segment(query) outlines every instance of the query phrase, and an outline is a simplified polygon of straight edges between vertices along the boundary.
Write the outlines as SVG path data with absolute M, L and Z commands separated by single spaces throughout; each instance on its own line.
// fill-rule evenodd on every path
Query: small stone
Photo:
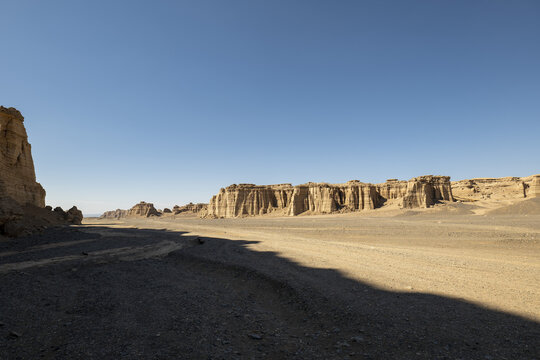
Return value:
M 249 337 L 255 340 L 260 340 L 263 338 L 260 335 L 252 333 L 253 334 L 248 334 Z
M 88 252 L 83 251 L 82 254 L 82 255 L 87 256 L 89 255 Z
M 10 331 L 9 335 L 12 337 L 17 338 L 21 337 L 23 335 L 19 333 L 14 331 Z
M 364 341 L 364 338 L 361 336 L 355 336 L 351 338 L 351 341 L 359 343 Z
M 196 240 L 197 240 L 199 244 L 203 244 L 205 243 L 205 239 L 200 237 L 197 237 Z

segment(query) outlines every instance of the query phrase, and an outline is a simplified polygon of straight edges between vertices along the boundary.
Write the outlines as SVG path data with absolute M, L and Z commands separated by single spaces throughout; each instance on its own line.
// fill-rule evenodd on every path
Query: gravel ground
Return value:
M 50 229 L 41 235 L 15 240 L 0 240 L 0 359 L 7 359 L 261 359 L 540 359 L 540 324 L 534 320 L 494 310 L 455 298 L 431 294 L 383 290 L 353 278 L 336 269 L 306 266 L 272 251 L 254 251 L 253 246 L 262 241 L 239 240 L 168 230 L 130 228 L 119 225 L 112 227 L 103 222 L 98 225 Z

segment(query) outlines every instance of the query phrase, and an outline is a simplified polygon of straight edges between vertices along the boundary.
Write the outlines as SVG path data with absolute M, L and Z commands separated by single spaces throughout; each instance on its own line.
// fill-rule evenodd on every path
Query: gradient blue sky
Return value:
M 47 190 L 47 204 L 68 207 L 75 203 L 87 214 L 128 207 L 143 199 L 160 207 L 189 202 L 205 202 L 221 188 L 232 183 L 303 183 L 309 181 L 344 182 L 351 179 L 377 183 L 389 178 L 405 179 L 424 174 L 444 174 L 456 179 L 479 177 L 524 176 L 540 172 L 540 1 L 335 1 L 255 0 L 131 1 L 43 1 L 3 0 L 0 34 L 2 43 L 0 105 L 17 107 L 25 116 L 38 179 Z

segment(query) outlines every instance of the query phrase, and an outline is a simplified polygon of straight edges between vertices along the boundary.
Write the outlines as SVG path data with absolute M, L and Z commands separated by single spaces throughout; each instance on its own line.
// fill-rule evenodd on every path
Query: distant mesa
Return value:
M 452 182 L 452 190 L 456 200 L 471 202 L 483 200 L 503 200 L 521 198 L 529 198 L 540 197 L 540 175 L 534 175 L 526 177 L 478 178 Z
M 186 205 L 182 206 L 175 205 L 172 210 L 168 208 L 165 208 L 161 211 L 156 210 L 153 204 L 142 201 L 128 210 L 119 209 L 111 211 L 107 211 L 102 214 L 100 218 L 105 219 L 118 219 L 132 217 L 130 218 L 144 217 L 142 218 L 165 216 L 172 216 L 181 214 L 188 215 L 186 214 L 195 215 L 205 211 L 206 211 L 207 205 L 202 203 L 196 204 L 190 203 Z
M 105 219 L 119 219 L 129 217 L 142 217 L 159 216 L 162 214 L 157 211 L 152 203 L 148 203 L 144 201 L 142 201 L 131 208 L 129 210 L 125 210 L 119 209 L 111 211 L 107 211 L 102 214 L 100 218 Z
M 0 234 L 10 236 L 19 236 L 42 230 L 48 226 L 63 224 L 80 224 L 82 220 L 82 213 L 75 207 L 65 212 L 61 209 L 53 212 L 51 207 L 45 207 L 45 191 L 41 185 L 37 183 L 31 149 L 24 124 L 24 117 L 17 109 L 0 106 Z
M 173 209 L 173 213 L 174 215 L 183 214 L 198 214 L 205 213 L 207 210 L 208 204 L 204 203 L 197 203 L 195 204 L 191 202 L 190 203 L 183 206 L 174 205 Z
M 398 202 L 401 208 L 428 208 L 440 201 L 454 201 L 449 177 L 428 175 L 415 178 L 408 181 L 399 181 L 395 179 L 391 179 L 382 184 L 371 184 L 353 180 L 343 184 L 311 183 L 294 186 L 290 184 L 266 185 L 259 186 L 252 184 L 235 184 L 223 189 L 210 200 L 206 216 L 211 217 L 231 217 L 261 215 L 271 213 L 293 216 L 303 214 L 327 214 L 339 212 L 348 212 L 377 209 L 385 205 L 389 201 Z
M 162 211 L 156 210 L 151 203 L 142 202 L 127 210 L 106 211 L 100 218 L 117 219 L 128 217 L 167 217 L 185 215 L 197 215 L 203 218 L 229 218 L 264 215 L 289 216 L 329 214 L 353 212 L 381 209 L 416 209 L 429 208 L 439 203 L 443 204 L 456 201 L 465 202 L 513 200 L 514 199 L 540 197 L 540 174 L 527 177 L 483 178 L 456 181 L 451 182 L 449 176 L 424 175 L 407 180 L 389 179 L 385 183 L 373 184 L 353 180 L 340 184 L 318 183 L 311 182 L 294 186 L 289 183 L 270 185 L 234 184 L 220 190 L 208 203 L 190 203 L 183 206 L 175 205 L 172 209 L 166 208 Z
M 130 209 L 127 214 L 129 216 L 138 216 L 142 217 L 159 216 L 161 215 L 161 213 L 157 211 L 153 204 L 151 203 L 147 203 L 143 201 L 141 201 L 141 202 L 137 204 Z
M 234 184 L 220 190 L 209 202 L 208 209 L 203 216 L 214 218 L 229 218 L 270 214 L 285 216 L 327 214 L 371 210 L 393 206 L 404 209 L 413 209 L 428 208 L 440 202 L 474 202 L 482 200 L 498 200 L 540 197 L 540 175 L 525 177 L 487 178 L 464 180 L 451 182 L 449 176 L 426 175 L 403 181 L 389 178 L 385 183 L 377 184 L 364 183 L 354 179 L 344 184 L 310 183 L 294 186 L 288 183 L 273 185 Z

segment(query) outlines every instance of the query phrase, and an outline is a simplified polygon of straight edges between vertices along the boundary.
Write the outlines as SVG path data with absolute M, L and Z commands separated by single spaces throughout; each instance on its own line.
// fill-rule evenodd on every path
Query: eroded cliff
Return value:
M 191 203 L 181 206 L 175 205 L 172 210 L 173 211 L 169 211 L 174 215 L 183 214 L 198 214 L 204 212 L 206 212 L 208 204 L 202 203 Z
M 118 209 L 111 211 L 107 211 L 102 214 L 99 218 L 106 219 L 119 219 L 129 217 L 141 217 L 160 216 L 161 214 L 154 206 L 152 203 L 148 203 L 144 201 L 142 201 L 135 205 L 128 210 Z
M 456 181 L 452 182 L 452 187 L 453 193 L 457 200 L 466 201 L 491 200 L 505 200 L 540 196 L 540 175 L 532 175 L 534 176 L 522 177 L 484 178 L 479 178 Z
M 41 185 L 37 183 L 31 151 L 31 147 L 28 141 L 28 137 L 23 123 L 24 119 L 20 112 L 13 108 L 6 108 L 0 105 L 0 195 L 9 197 L 21 205 L 33 205 L 39 207 L 45 207 L 45 191 Z
M 453 201 L 450 178 L 446 176 L 423 176 L 406 181 L 399 181 L 392 179 L 383 184 L 375 185 L 354 180 L 343 184 L 310 183 L 294 186 L 290 184 L 266 185 L 242 184 L 234 184 L 226 188 L 222 188 L 208 203 L 207 217 L 231 217 L 261 215 L 271 213 L 294 216 L 301 214 L 324 214 L 337 212 L 356 211 L 375 209 L 382 206 L 389 200 L 399 200 L 403 208 L 429 207 L 441 200 Z
M 50 225 L 69 224 L 80 224 L 82 220 L 82 213 L 75 206 L 66 212 L 57 207 L 54 212 L 51 207 L 45 207 L 45 191 L 41 185 L 37 183 L 30 145 L 24 124 L 24 118 L 19 111 L 14 108 L 7 108 L 0 105 L 0 234 L 11 236 L 19 236 L 41 230 Z

